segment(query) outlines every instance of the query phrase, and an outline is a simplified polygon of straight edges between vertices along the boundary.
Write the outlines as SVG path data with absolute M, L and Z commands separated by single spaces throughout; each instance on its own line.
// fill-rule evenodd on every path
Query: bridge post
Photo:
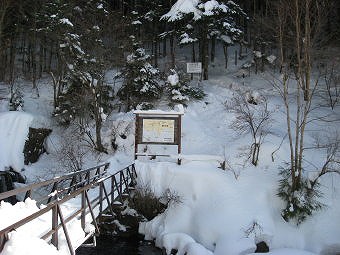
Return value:
M 102 214 L 103 208 L 103 188 L 101 183 L 99 186 L 99 216 L 103 215 Z
M 114 197 L 114 180 L 115 176 L 113 174 L 111 177 L 111 200 L 112 204 L 115 198 Z
M 84 190 L 81 195 L 81 210 L 82 208 L 81 217 L 81 226 L 84 231 L 85 229 L 85 224 L 86 208 L 86 203 L 85 190 Z
M 52 230 L 53 232 L 51 242 L 58 250 L 58 209 L 56 204 L 52 209 Z
M 119 187 L 121 198 L 121 202 L 123 202 L 123 196 L 122 198 L 123 193 L 123 189 L 122 184 L 123 186 L 123 180 L 122 171 L 120 171 L 119 174 L 120 178 Z
M 8 237 L 7 233 L 2 234 L 4 235 L 0 235 L 0 253 L 3 249 L 5 244 L 8 239 Z

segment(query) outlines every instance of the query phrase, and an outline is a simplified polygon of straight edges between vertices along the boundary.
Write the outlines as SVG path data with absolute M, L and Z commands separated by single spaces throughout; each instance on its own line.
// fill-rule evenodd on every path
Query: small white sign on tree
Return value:
M 202 73 L 202 63 L 200 62 L 194 62 L 190 63 L 187 63 L 187 73 Z

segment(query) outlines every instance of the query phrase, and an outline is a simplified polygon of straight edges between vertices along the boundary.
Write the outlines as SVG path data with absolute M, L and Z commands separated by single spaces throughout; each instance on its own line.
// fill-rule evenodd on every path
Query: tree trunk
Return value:
M 216 46 L 216 36 L 213 36 L 211 39 L 211 62 L 213 63 L 215 59 L 215 54 L 216 48 L 215 50 Z
M 311 30 L 310 21 L 311 23 L 310 16 L 310 0 L 305 0 L 305 28 L 304 47 L 305 77 L 304 99 L 304 100 L 309 102 L 310 92 L 310 85 L 311 65 L 311 59 L 310 55 L 311 47 Z
M 167 53 L 167 40 L 165 37 L 163 40 L 163 57 L 166 57 Z
M 104 152 L 106 151 L 103 145 L 102 144 L 101 134 L 102 120 L 100 116 L 100 114 L 99 109 L 96 109 L 95 119 L 96 127 L 95 126 L 96 132 L 96 149 L 100 152 Z
M 171 68 L 175 68 L 175 50 L 174 39 L 173 35 L 171 35 L 170 40 L 170 46 L 171 62 Z
M 200 48 L 201 54 L 201 59 L 203 71 L 203 80 L 208 80 L 208 66 L 209 58 L 208 45 L 207 30 L 207 26 L 203 24 L 203 28 L 201 32 L 201 38 L 200 42 L 201 50 Z
M 192 62 L 196 62 L 196 57 L 195 46 L 195 42 L 193 42 L 192 45 Z M 191 73 L 190 78 L 191 76 L 191 80 L 193 80 L 193 73 Z
M 225 69 L 227 69 L 228 65 L 228 46 L 225 42 L 223 46 L 223 47 L 225 59 Z
M 155 52 L 154 53 L 154 63 L 155 67 L 158 67 L 158 42 L 156 36 L 154 39 Z
M 39 65 L 38 74 L 38 78 L 41 78 L 42 77 L 43 67 L 43 59 L 44 61 L 43 52 L 43 48 L 44 50 L 42 42 L 38 43 L 40 44 L 39 51 L 39 63 L 38 67 Z
M 97 87 L 93 89 L 93 97 L 95 105 L 94 113 L 95 117 L 95 121 L 96 137 L 96 149 L 100 152 L 107 152 L 102 144 L 101 133 L 102 124 L 101 111 L 100 102 L 97 100 L 100 100 L 100 96 L 98 99 L 97 94 L 100 94 L 101 86 L 101 82 L 97 82 Z
M 9 79 L 10 83 L 13 83 L 14 81 L 15 62 L 16 54 L 16 38 L 12 38 L 11 43 L 10 52 L 9 75 Z

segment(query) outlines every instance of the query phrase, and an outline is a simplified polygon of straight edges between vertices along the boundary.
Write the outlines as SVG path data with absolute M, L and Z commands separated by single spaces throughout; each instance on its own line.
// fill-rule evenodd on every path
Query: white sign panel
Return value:
M 174 126 L 175 122 L 174 120 L 158 119 L 143 119 L 143 127 L 142 142 L 146 142 L 165 143 L 174 143 L 174 133 L 175 131 Z
M 200 62 L 195 62 L 191 63 L 187 63 L 187 73 L 202 73 L 202 63 Z

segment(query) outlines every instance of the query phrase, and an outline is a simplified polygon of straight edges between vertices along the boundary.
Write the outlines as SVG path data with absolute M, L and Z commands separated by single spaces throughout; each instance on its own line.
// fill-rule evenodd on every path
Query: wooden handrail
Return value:
M 67 180 L 74 176 L 89 172 L 100 167 L 106 166 L 106 169 L 109 165 L 109 163 L 105 163 L 98 166 L 90 168 L 85 170 L 81 170 L 76 172 L 70 173 L 63 176 L 56 177 L 52 179 L 37 183 L 32 184 L 27 186 L 12 190 L 1 193 L 0 194 L 0 201 L 10 197 L 15 196 L 21 193 L 25 193 L 25 192 L 45 186 L 65 180 Z
M 99 166 L 77 172 L 39 183 L 33 184 L 26 187 L 13 190 L 8 192 L 0 193 L 0 197 L 4 199 L 14 195 L 26 192 L 30 192 L 34 189 L 52 184 L 55 189 L 55 194 L 52 196 L 57 196 L 67 190 L 67 188 L 63 187 L 59 190 L 57 184 L 61 181 L 69 179 L 77 175 L 85 173 L 88 174 L 85 183 L 83 178 L 79 183 L 74 183 L 69 187 L 76 188 L 72 191 L 68 192 L 63 196 L 48 203 L 40 210 L 0 230 L 0 253 L 3 248 L 9 232 L 18 228 L 51 211 L 52 211 L 52 228 L 43 234 L 43 232 L 41 238 L 46 240 L 52 235 L 51 243 L 58 248 L 58 230 L 62 228 L 66 237 L 68 236 L 66 224 L 76 217 L 81 220 L 81 226 L 85 231 L 85 218 L 88 213 L 90 213 L 97 232 L 99 231 L 93 209 L 98 206 L 102 206 L 104 201 L 106 202 L 109 210 L 114 215 L 111 205 L 117 198 L 122 199 L 121 194 L 122 196 L 123 191 L 128 190 L 128 186 L 135 183 L 136 173 L 135 168 L 133 164 L 109 176 L 103 176 L 109 166 L 109 162 Z M 60 209 L 62 204 L 78 196 L 81 196 L 81 203 L 80 208 L 77 208 L 67 217 L 65 219 Z M 101 190 L 101 194 L 90 200 L 87 193 L 89 190 L 97 187 Z M 111 188 L 110 192 L 107 192 L 104 182 L 110 181 L 111 185 L 109 185 Z M 69 239 L 67 243 L 71 254 L 74 254 L 74 250 Z M 96 168 L 96 174 L 89 179 L 90 172 Z M 116 190 L 118 192 L 117 197 L 113 197 Z M 100 207 L 99 213 L 100 215 L 104 209 Z M 100 168 L 104 167 L 103 173 L 100 173 Z M 116 176 L 120 178 L 120 182 L 116 180 Z M 124 171 L 126 171 L 126 176 L 125 178 Z M 124 176 L 123 181 L 120 177 Z

